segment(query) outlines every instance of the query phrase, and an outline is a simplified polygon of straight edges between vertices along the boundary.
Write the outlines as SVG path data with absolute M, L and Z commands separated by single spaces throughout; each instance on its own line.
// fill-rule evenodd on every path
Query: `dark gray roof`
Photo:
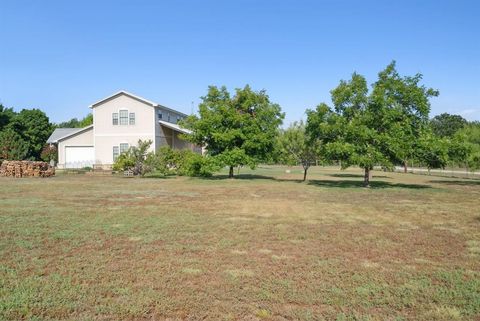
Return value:
M 56 128 L 54 131 L 47 140 L 47 143 L 57 143 L 59 139 L 73 134 L 76 132 L 83 130 L 85 128 Z

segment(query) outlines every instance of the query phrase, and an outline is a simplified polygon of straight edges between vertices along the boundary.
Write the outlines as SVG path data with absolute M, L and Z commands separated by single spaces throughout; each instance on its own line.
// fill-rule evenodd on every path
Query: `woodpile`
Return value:
M 8 161 L 6 160 L 1 163 L 0 168 L 0 176 L 7 177 L 13 177 L 17 178 L 26 177 L 50 177 L 55 175 L 55 169 L 46 162 L 36 161 Z

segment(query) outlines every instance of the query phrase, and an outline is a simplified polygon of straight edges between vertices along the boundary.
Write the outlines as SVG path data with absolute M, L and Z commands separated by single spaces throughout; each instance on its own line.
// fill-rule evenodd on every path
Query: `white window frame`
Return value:
M 129 123 L 129 111 L 126 109 L 123 109 L 119 110 L 119 124 L 122 126 L 128 125 Z M 123 113 L 123 118 L 122 116 Z M 123 123 L 122 121 L 123 119 Z
M 119 154 L 121 154 L 127 151 L 128 151 L 129 147 L 129 144 L 124 142 L 125 143 L 120 143 L 119 146 Z M 123 146 L 124 148 L 121 147 Z
M 129 117 L 129 121 L 128 124 L 131 125 L 135 125 L 136 119 L 135 114 L 133 111 L 132 113 L 128 113 Z
M 117 158 L 118 158 L 120 154 L 119 150 L 119 146 L 113 146 L 112 153 L 113 162 L 115 162 Z
M 117 111 L 116 113 L 112 113 L 112 125 L 117 126 L 115 125 L 119 125 L 119 114 Z

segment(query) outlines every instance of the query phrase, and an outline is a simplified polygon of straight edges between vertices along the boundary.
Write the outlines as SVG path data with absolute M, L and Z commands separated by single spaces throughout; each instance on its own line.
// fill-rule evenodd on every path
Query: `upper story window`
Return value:
M 112 113 L 112 124 L 114 125 L 118 125 L 119 121 L 119 114 L 117 113 Z
M 120 125 L 128 125 L 128 110 L 121 110 L 120 109 L 119 114 Z
M 135 125 L 135 113 L 129 113 L 129 125 Z
M 183 119 L 181 116 L 177 116 L 177 123 Z
M 162 120 L 163 116 L 162 112 L 160 110 L 158 113 L 158 119 L 161 120 Z
M 171 122 L 170 112 L 169 114 L 168 112 L 167 117 L 167 121 L 170 122 Z

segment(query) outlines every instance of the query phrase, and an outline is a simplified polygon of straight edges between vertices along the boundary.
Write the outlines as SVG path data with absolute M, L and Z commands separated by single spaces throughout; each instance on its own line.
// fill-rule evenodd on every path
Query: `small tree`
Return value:
M 206 147 L 208 156 L 214 156 L 223 166 L 229 166 L 229 177 L 232 178 L 234 173 L 233 167 L 247 165 L 253 168 L 260 162 L 268 160 L 269 154 L 273 151 L 278 128 L 284 116 L 278 104 L 271 103 L 269 98 L 264 90 L 258 92 L 254 91 L 247 85 L 242 89 L 237 89 L 233 98 L 225 87 L 210 86 L 207 95 L 202 98 L 202 102 L 199 106 L 199 116 L 189 116 L 181 124 L 193 131 L 185 137 L 193 143 Z
M 46 162 L 50 162 L 52 159 L 55 163 L 56 162 L 58 161 L 58 157 L 57 146 L 48 144 L 44 146 L 41 153 L 41 159 Z
M 143 176 L 147 173 L 153 169 L 146 162 L 147 158 L 151 157 L 152 152 L 147 152 L 152 143 L 151 139 L 146 141 L 138 140 L 138 146 L 134 146 L 130 147 L 127 151 L 119 155 L 114 164 L 113 167 L 114 170 L 131 170 L 134 175 L 139 175 Z
M 311 165 L 315 164 L 318 157 L 318 140 L 309 140 L 307 136 L 304 123 L 302 121 L 298 122 L 294 122 L 286 130 L 281 130 L 278 140 L 279 145 L 282 158 L 287 164 L 296 164 L 301 163 L 304 170 L 303 181 L 305 181 L 307 176 L 307 172 Z

